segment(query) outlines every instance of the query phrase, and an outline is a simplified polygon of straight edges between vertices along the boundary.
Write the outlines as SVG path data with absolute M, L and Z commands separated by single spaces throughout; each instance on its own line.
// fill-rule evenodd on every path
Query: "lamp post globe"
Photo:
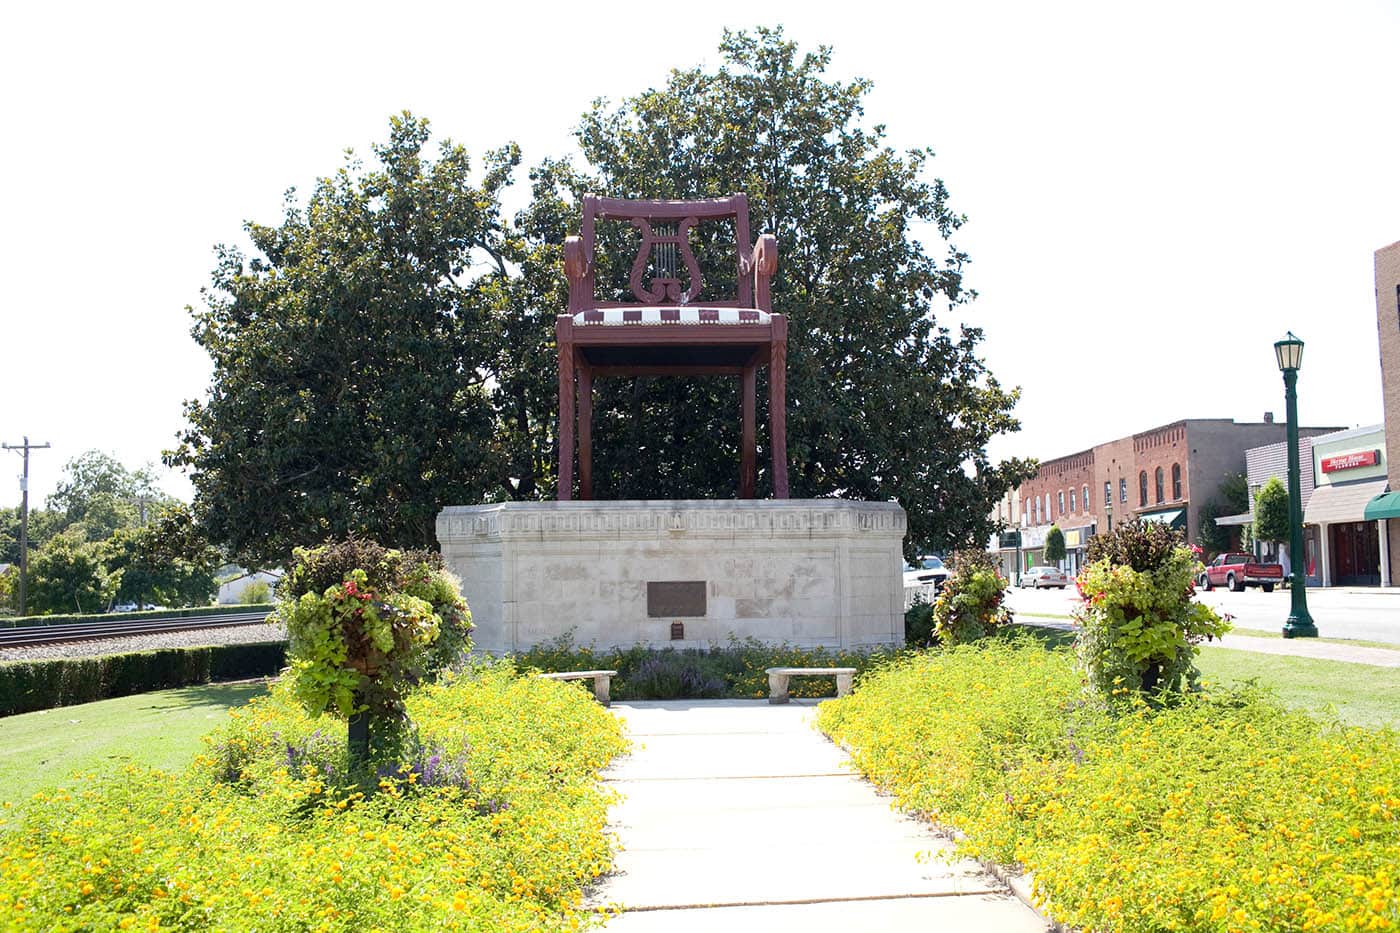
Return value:
M 1306 601 L 1306 558 L 1303 538 L 1299 443 L 1296 390 L 1297 376 L 1301 367 L 1303 342 L 1290 331 L 1285 338 L 1274 343 L 1276 359 L 1284 380 L 1285 390 L 1288 467 L 1291 578 L 1290 588 L 1291 609 L 1282 631 L 1283 638 L 1318 637 L 1318 630 L 1308 611 Z

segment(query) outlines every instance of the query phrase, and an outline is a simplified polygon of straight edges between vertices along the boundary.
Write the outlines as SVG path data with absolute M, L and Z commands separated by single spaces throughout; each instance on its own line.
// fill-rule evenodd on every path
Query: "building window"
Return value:
M 1173 464 L 1172 471 L 1172 494 L 1173 500 L 1182 500 L 1182 481 L 1181 468 L 1179 464 Z
M 1128 501 L 1128 490 L 1125 478 L 1119 478 L 1119 494 L 1120 504 L 1126 504 Z
M 1062 517 L 1065 513 L 1065 494 L 1062 489 L 1058 494 L 1058 512 Z M 1072 506 L 1070 511 L 1073 511 Z
M 1071 490 L 1069 494 L 1069 510 L 1072 514 L 1077 511 L 1076 498 L 1076 494 L 1074 490 Z
M 1081 501 L 1086 512 L 1090 511 L 1091 507 L 1091 504 L 1088 485 L 1086 483 L 1082 488 L 1082 496 Z
M 1164 500 L 1164 472 L 1163 468 L 1159 467 L 1155 469 L 1155 502 L 1160 505 Z
M 1106 507 L 1112 505 L 1111 488 L 1111 481 L 1104 481 L 1104 506 Z
M 1140 507 L 1146 507 L 1148 502 L 1148 480 L 1146 471 L 1141 471 L 1139 479 Z

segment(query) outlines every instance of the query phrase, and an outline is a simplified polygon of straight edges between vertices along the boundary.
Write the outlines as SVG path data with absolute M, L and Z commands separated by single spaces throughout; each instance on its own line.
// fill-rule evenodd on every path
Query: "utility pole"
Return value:
M 26 615 L 27 585 L 28 542 L 27 538 L 28 506 L 29 455 L 30 450 L 50 448 L 49 442 L 39 445 L 31 445 L 27 436 L 24 436 L 22 445 L 0 444 L 0 448 L 22 452 L 23 462 L 23 472 L 21 476 L 21 490 L 22 494 L 21 513 L 19 597 L 19 616 Z

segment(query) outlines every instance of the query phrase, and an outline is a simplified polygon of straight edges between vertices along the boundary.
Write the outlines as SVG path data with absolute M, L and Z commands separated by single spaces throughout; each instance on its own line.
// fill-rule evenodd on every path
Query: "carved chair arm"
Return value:
M 777 265 L 777 244 L 775 236 L 771 234 L 763 234 L 757 240 L 753 250 L 752 259 L 755 275 L 770 278 L 775 273 Z
M 589 259 L 586 255 L 582 238 L 577 236 L 567 236 L 564 243 L 564 267 L 566 276 L 571 282 L 584 278 L 588 272 Z
M 580 310 L 593 303 L 591 267 L 591 261 L 582 238 L 577 236 L 568 236 L 564 243 L 564 269 L 568 285 L 570 314 Z
M 777 240 L 772 234 L 763 234 L 757 239 L 752 254 L 752 264 L 754 276 L 754 294 L 755 306 L 761 310 L 771 312 L 771 279 L 777 269 Z

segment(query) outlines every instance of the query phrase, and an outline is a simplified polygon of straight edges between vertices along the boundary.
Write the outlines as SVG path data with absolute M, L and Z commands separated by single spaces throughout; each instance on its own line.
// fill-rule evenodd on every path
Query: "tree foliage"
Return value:
M 1065 559 L 1066 555 L 1065 536 L 1057 524 L 1052 524 L 1044 539 L 1043 556 L 1046 563 L 1055 564 Z
M 1241 514 L 1249 511 L 1250 506 L 1247 474 L 1240 472 L 1233 472 L 1228 474 L 1222 479 L 1218 492 L 1218 497 L 1224 511 L 1220 514 Z
M 476 298 L 481 285 L 469 281 L 472 261 L 491 256 L 501 241 L 496 203 L 512 159 L 508 152 L 492 158 L 484 185 L 472 185 L 466 149 L 446 141 L 435 162 L 422 154 L 429 135 L 427 123 L 406 115 L 392 120 L 388 142 L 373 149 L 378 165 L 368 170 L 352 155 L 338 173 L 319 180 L 303 210 L 290 202 L 280 226 L 246 225 L 257 254 L 252 258 L 225 247 L 191 333 L 213 359 L 215 379 L 208 398 L 187 403 L 188 425 L 167 462 L 191 470 L 199 519 L 209 535 L 255 566 L 279 565 L 299 543 L 368 530 L 391 542 L 423 545 L 433 541 L 433 523 L 439 506 L 500 495 L 488 467 L 493 455 L 493 417 L 487 388 L 494 350 L 489 303 Z
M 397 117 L 372 169 L 354 160 L 317 185 L 304 209 L 290 203 L 280 227 L 246 226 L 258 255 L 224 248 L 193 333 L 215 362 L 209 398 L 187 404 L 188 426 L 167 461 L 191 469 L 201 524 L 245 561 L 266 565 L 283 560 L 295 544 L 358 531 L 404 547 L 432 544 L 435 512 L 446 504 L 554 495 L 558 395 L 552 321 L 566 306 L 561 244 L 579 225 L 579 198 L 589 190 L 620 197 L 686 198 L 749 193 L 754 233 L 772 232 L 781 244 L 773 306 L 789 316 L 788 415 L 792 496 L 899 500 L 909 514 L 911 554 L 946 550 L 986 538 L 991 503 L 1031 472 L 1023 460 L 993 464 L 984 451 L 991 437 L 1019 427 L 1011 413 L 1018 393 L 1000 386 L 977 355 L 981 329 L 939 325 L 938 316 L 972 297 L 962 278 L 967 258 L 950 240 L 962 223 L 941 180 L 929 177 L 930 149 L 897 152 L 862 117 L 870 82 L 831 80 L 827 47 L 804 54 L 777 29 L 724 35 L 720 67 L 673 71 L 665 85 L 586 112 L 576 133 L 584 165 L 548 158 L 530 172 L 531 202 L 511 220 L 503 219 L 499 199 L 520 156 L 512 146 L 490 154 L 480 183 L 471 181 L 466 150 L 446 141 L 435 162 L 426 156 L 427 122 Z M 594 490 L 600 498 L 733 497 L 738 487 L 739 439 L 737 379 L 604 380 L 597 386 Z M 635 254 L 635 233 L 601 230 L 600 289 L 612 288 Z M 733 263 L 697 234 L 709 298 L 733 283 Z M 762 470 L 759 494 L 771 493 L 771 477 Z M 760 423 L 766 422 L 766 391 L 760 385 Z
M 1209 500 L 1198 511 L 1198 521 L 1197 544 L 1208 554 L 1213 555 L 1230 549 L 1234 545 L 1230 528 L 1217 525 L 1216 519 L 1223 516 L 1244 514 L 1250 510 L 1248 483 L 1246 473 L 1234 472 L 1226 475 L 1221 481 L 1216 498 Z
M 1272 477 L 1260 488 L 1255 498 L 1254 537 L 1261 541 L 1288 541 L 1291 529 L 1289 514 L 1289 493 L 1278 477 Z
M 0 563 L 18 564 L 20 560 L 21 510 L 17 507 L 0 508 Z M 28 545 L 31 555 L 51 537 L 63 528 L 63 513 L 31 507 L 29 511 Z
M 140 606 L 155 604 L 170 606 L 204 605 L 211 602 L 218 589 L 213 573 L 221 562 L 221 555 L 194 529 L 190 512 L 181 505 L 166 511 L 154 524 L 117 530 L 104 544 L 102 550 L 104 565 L 110 572 L 120 572 L 120 582 L 116 595 L 117 601 L 135 603 Z
M 95 542 L 104 540 L 120 529 L 136 527 L 141 523 L 143 512 L 148 519 L 175 504 L 173 498 L 157 489 L 153 471 L 148 467 L 130 470 L 109 454 L 95 449 L 87 451 L 65 463 L 63 478 L 46 502 L 48 509 L 62 516 L 54 532 L 77 528 L 86 540 Z
M 114 599 L 121 580 L 120 572 L 110 573 L 104 563 L 101 545 L 84 541 L 78 532 L 72 531 L 52 537 L 30 560 L 26 611 L 36 614 L 100 612 L 108 608 Z
M 1231 545 L 1231 535 L 1228 527 L 1217 525 L 1216 519 L 1224 515 L 1237 513 L 1230 513 L 1220 506 L 1215 500 L 1211 500 L 1198 510 L 1198 523 L 1197 542 L 1207 554 L 1212 555 L 1228 550 Z

